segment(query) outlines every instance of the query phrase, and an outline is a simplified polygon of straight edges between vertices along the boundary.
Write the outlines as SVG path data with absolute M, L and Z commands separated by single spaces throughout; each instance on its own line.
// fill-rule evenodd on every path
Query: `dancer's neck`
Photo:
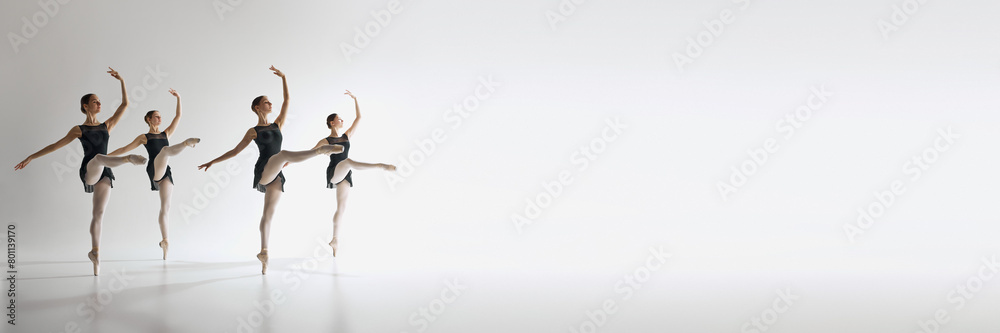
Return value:
M 100 123 L 94 114 L 87 114 L 86 117 L 86 121 L 85 119 L 84 125 L 93 126 L 99 125 Z
M 266 126 L 270 124 L 270 123 L 265 115 L 259 113 L 257 114 L 258 118 L 258 125 L 256 126 Z

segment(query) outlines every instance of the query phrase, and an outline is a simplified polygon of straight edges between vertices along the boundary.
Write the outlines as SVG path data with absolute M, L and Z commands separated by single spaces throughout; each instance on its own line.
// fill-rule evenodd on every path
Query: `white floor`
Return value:
M 752 318 L 764 316 L 769 323 L 766 332 L 920 332 L 919 322 L 932 320 L 936 311 L 945 310 L 948 317 L 940 332 L 997 332 L 1000 328 L 995 309 L 1000 308 L 1000 279 L 985 282 L 961 308 L 947 292 L 976 275 L 978 264 L 969 261 L 966 277 L 952 273 L 910 274 L 904 269 L 880 275 L 864 271 L 833 273 L 815 269 L 776 272 L 761 268 L 736 271 L 685 268 L 683 260 L 648 267 L 640 257 L 609 270 L 569 270 L 560 268 L 521 270 L 463 267 L 421 269 L 404 265 L 399 268 L 369 269 L 346 258 L 317 257 L 305 258 L 274 258 L 268 275 L 262 277 L 258 261 L 204 262 L 177 260 L 106 260 L 100 277 L 91 276 L 89 262 L 25 262 L 19 270 L 16 331 L 5 325 L 5 332 L 76 332 L 125 332 L 745 332 L 754 332 Z M 627 289 L 626 276 L 636 277 L 630 293 Z M 608 302 L 614 303 L 606 314 L 601 308 Z M 790 302 L 780 300 L 783 293 Z

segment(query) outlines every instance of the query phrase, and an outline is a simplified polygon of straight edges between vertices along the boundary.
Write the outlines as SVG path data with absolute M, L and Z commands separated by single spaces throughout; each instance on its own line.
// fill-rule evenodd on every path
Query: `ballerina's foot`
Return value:
M 332 248 L 332 256 L 335 258 L 338 245 L 337 240 L 338 239 L 334 238 L 329 242 L 329 246 Z
M 264 252 L 260 252 L 262 253 L 257 254 L 257 258 L 261 261 L 262 265 L 262 275 L 266 275 L 266 273 L 268 265 L 268 254 Z
M 88 258 L 92 261 L 93 267 L 94 276 L 98 276 L 99 274 L 99 258 L 97 253 L 93 251 L 89 251 L 91 252 L 88 252 Z
M 324 145 L 318 148 L 317 149 L 317 153 L 322 155 L 326 155 L 337 154 L 341 153 L 344 151 L 344 147 L 340 145 Z
M 183 142 L 186 146 L 191 147 L 196 147 L 194 146 L 198 143 L 200 143 L 201 139 L 199 138 L 190 138 L 188 139 L 187 139 Z
M 396 166 L 389 164 L 380 164 L 380 166 L 383 170 L 392 172 L 396 171 Z
M 136 155 L 132 154 L 134 155 L 129 155 L 125 156 L 126 161 L 135 165 L 141 165 L 145 163 L 146 163 L 147 159 L 144 157 L 140 155 Z
M 165 239 L 160 242 L 159 243 L 159 247 L 161 247 L 163 251 L 163 260 L 166 260 L 169 244 L 167 240 Z

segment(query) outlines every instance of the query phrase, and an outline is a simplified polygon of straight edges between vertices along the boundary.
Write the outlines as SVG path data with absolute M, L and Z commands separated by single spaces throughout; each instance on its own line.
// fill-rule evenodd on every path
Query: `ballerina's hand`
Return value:
M 121 81 L 122 79 L 118 72 L 110 67 L 108 67 L 109 69 L 110 70 L 106 72 L 110 74 L 111 74 L 111 76 Z
M 204 168 L 204 171 L 207 171 L 212 165 L 212 163 L 210 162 L 199 166 L 198 169 L 201 170 Z
M 277 69 L 272 65 L 269 69 L 275 72 L 274 73 L 274 74 L 282 78 L 286 77 L 285 76 L 281 71 Z
M 349 95 L 352 98 L 356 100 L 356 96 L 348 90 L 345 90 L 345 95 Z
M 170 88 L 169 91 L 170 94 L 176 97 L 180 97 L 178 93 L 172 88 Z
M 31 157 L 27 158 L 15 166 L 15 170 L 19 170 L 25 168 L 31 161 Z

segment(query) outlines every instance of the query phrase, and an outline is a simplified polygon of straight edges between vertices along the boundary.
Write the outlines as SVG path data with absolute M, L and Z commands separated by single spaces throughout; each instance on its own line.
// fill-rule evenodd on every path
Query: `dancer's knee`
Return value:
M 99 220 L 103 215 L 105 211 L 105 207 L 102 205 L 98 205 L 93 206 L 92 213 L 92 218 L 95 220 Z
M 263 212 L 261 223 L 263 225 L 270 221 L 275 213 L 275 209 L 273 208 L 265 208 Z

